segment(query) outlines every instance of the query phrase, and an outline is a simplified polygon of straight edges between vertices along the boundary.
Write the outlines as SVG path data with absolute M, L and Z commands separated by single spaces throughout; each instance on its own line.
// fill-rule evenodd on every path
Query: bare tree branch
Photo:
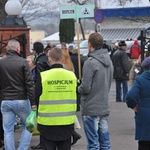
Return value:
M 137 5 L 138 4 L 142 3 L 142 0 L 112 0 L 111 3 L 119 3 L 116 5 L 120 6 L 124 6 L 128 3 L 132 3 L 131 2 Z
M 81 5 L 87 4 L 90 0 L 81 0 L 83 1 L 77 0 L 69 0 L 66 2 L 71 3 L 73 3 Z
M 0 24 L 1 22 L 7 15 L 4 8 L 5 6 L 5 2 L 6 4 L 7 0 L 1 0 L 0 3 Z
M 55 10 L 60 6 L 59 4 L 60 0 L 55 0 L 55 2 L 52 0 L 42 0 L 42 4 L 41 2 L 40 5 L 38 1 L 28 0 L 20 0 L 21 4 L 22 4 L 23 10 L 21 16 L 24 17 L 25 21 L 31 21 L 44 16 L 48 14 L 53 10 Z

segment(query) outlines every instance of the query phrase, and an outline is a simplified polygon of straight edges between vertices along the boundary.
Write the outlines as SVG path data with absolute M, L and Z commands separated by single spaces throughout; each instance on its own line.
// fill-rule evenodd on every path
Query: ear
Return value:
M 61 61 L 62 63 L 65 62 L 65 57 L 63 56 Z
M 16 50 L 20 55 L 20 47 L 17 47 Z
M 51 65 L 51 63 L 52 61 L 50 57 L 48 57 L 48 60 Z
M 92 48 L 92 46 L 89 41 L 88 45 L 88 49 L 91 50 Z

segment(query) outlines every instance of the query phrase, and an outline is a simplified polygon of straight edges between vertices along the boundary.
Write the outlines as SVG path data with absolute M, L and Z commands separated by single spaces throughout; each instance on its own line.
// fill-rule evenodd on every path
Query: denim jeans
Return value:
M 1 104 L 1 110 L 3 118 L 3 124 L 4 134 L 4 138 L 5 150 L 16 150 L 15 146 L 14 137 L 14 127 L 16 119 L 16 115 L 21 119 L 22 131 L 22 132 L 19 145 L 18 150 L 28 150 L 28 148 L 30 144 L 30 142 L 32 135 L 26 128 L 26 119 L 29 115 L 31 112 L 31 108 L 30 101 L 28 100 L 3 100 Z
M 116 101 L 122 101 L 121 99 L 122 95 L 122 90 L 123 88 L 123 102 L 124 100 L 125 102 L 127 91 L 128 93 L 128 81 L 126 80 L 116 80 Z M 121 86 L 122 84 L 122 87 Z
M 108 115 L 99 117 L 97 116 L 87 116 L 83 115 L 82 117 L 84 130 L 86 136 L 87 142 L 87 149 L 90 150 L 111 150 L 109 135 L 108 128 Z

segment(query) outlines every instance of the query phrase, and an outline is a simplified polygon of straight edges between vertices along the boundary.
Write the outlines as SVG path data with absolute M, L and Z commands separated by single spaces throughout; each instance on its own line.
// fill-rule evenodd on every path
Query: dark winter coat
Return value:
M 127 105 L 128 107 L 133 109 L 137 104 L 138 107 L 138 111 L 139 112 L 135 113 L 135 127 L 136 125 L 135 138 L 136 140 L 149 141 L 150 141 L 150 70 L 143 72 L 141 75 L 136 77 L 133 85 L 129 92 L 128 92 L 126 97 Z
M 31 74 L 29 66 L 26 60 L 27 59 L 22 58 L 15 50 L 8 50 L 6 57 L 4 57 L 1 59 L 0 60 L 0 71 L 1 69 L 0 78 L 0 83 L 1 99 L 4 100 L 24 100 L 29 98 L 31 102 L 31 104 L 35 105 L 34 98 L 34 85 Z
M 129 75 L 127 77 L 127 73 L 128 75 L 130 70 L 130 67 L 127 54 L 126 52 L 119 49 L 113 54 L 112 62 L 113 60 L 114 70 L 114 79 L 119 80 L 129 80 Z
M 40 53 L 37 57 L 35 61 L 35 66 L 36 64 L 35 71 L 35 75 L 36 73 L 35 80 L 37 80 L 37 79 L 40 74 L 40 72 L 45 71 L 50 69 L 50 65 L 48 61 L 48 56 L 44 53 Z

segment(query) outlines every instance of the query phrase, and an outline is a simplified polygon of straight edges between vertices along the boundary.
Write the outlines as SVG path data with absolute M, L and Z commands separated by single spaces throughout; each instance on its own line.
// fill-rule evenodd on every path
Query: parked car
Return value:
M 66 44 L 67 48 L 70 46 L 73 46 L 74 50 L 76 48 L 77 44 L 71 43 L 70 44 Z M 57 44 L 56 47 L 61 48 L 61 44 Z
M 88 40 L 84 40 L 80 42 L 80 54 L 84 56 L 87 56 L 89 51 L 88 48 Z M 78 49 L 78 46 L 76 46 L 76 49 Z
M 83 40 L 80 44 L 80 54 L 84 56 L 87 56 L 89 51 L 88 48 L 88 40 Z M 106 45 L 107 44 L 110 49 L 111 49 L 111 42 L 109 41 L 105 41 Z M 77 46 L 77 48 L 78 48 L 78 47 Z

